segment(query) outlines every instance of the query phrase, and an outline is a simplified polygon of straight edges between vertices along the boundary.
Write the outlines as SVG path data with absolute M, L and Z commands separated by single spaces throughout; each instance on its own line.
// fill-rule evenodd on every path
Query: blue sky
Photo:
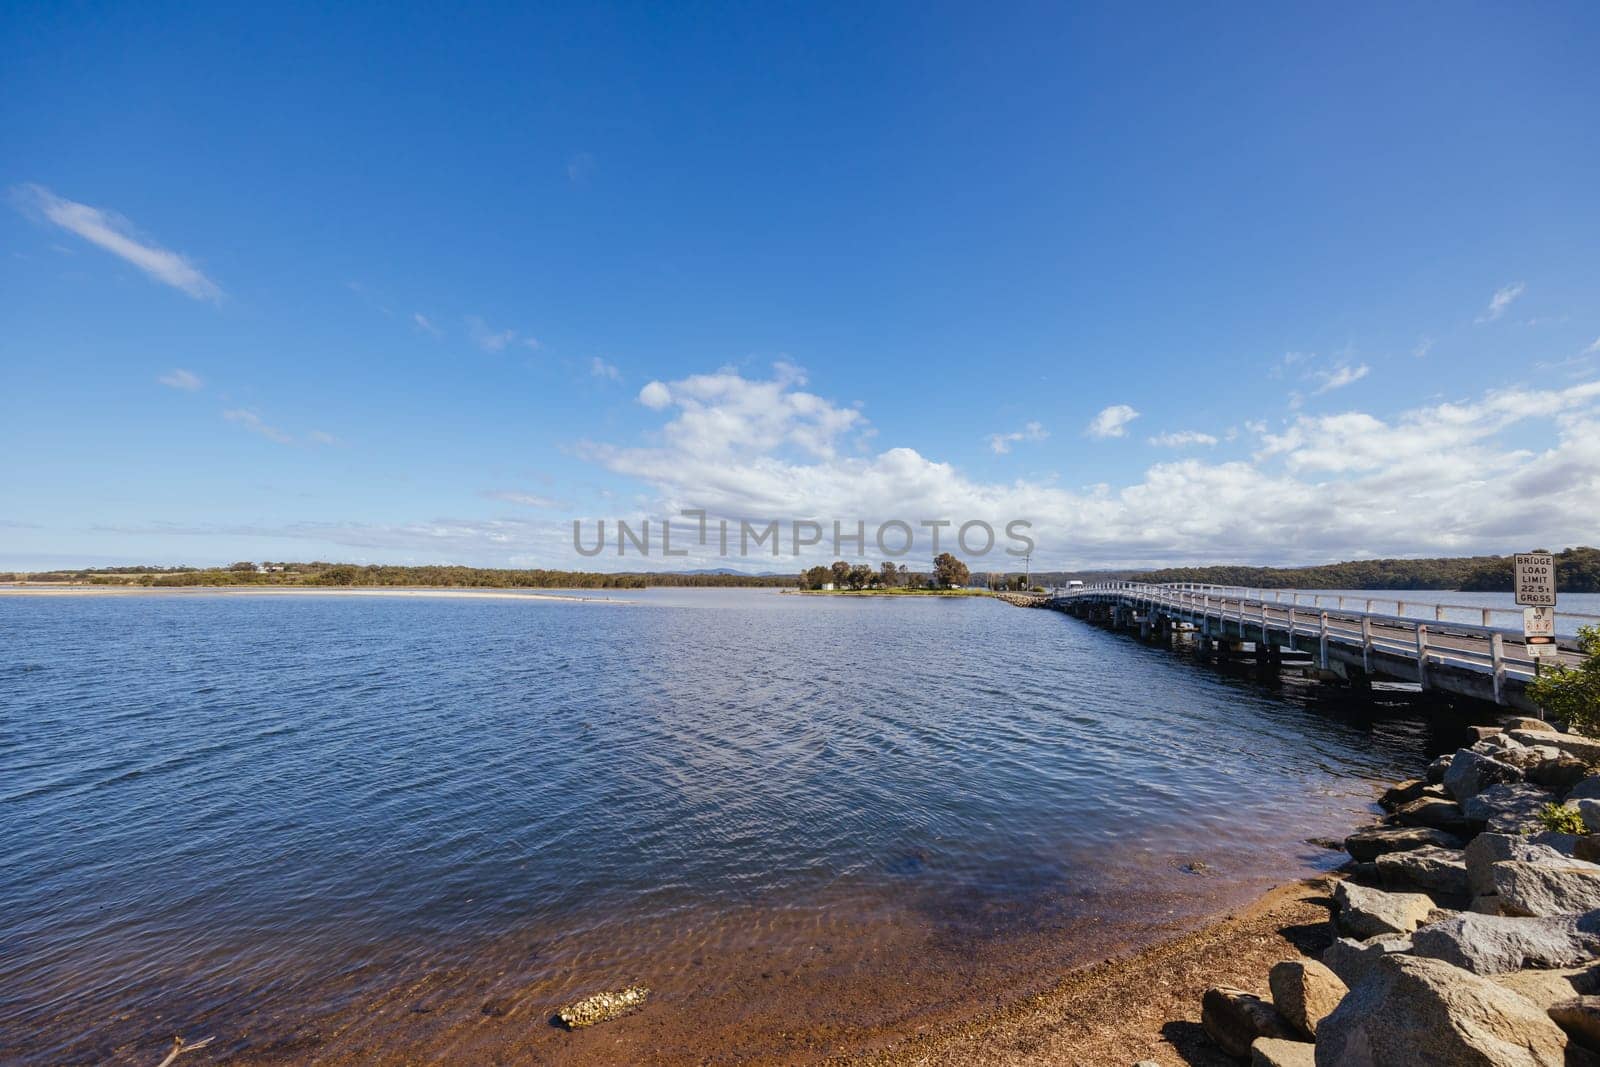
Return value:
M 1386 554 L 1428 555 L 1600 542 L 1600 125 L 1600 13 L 1590 5 L 1375 5 L 1365 10 L 926 5 L 582 7 L 547 12 L 370 8 L 205 12 L 190 7 L 7 4 L 1 18 L 0 444 L 0 568 L 307 558 L 624 569 L 722 563 L 577 557 L 571 521 L 655 517 L 697 507 L 725 517 L 1033 521 L 1041 563 L 1071 565 L 1198 561 L 1303 562 Z

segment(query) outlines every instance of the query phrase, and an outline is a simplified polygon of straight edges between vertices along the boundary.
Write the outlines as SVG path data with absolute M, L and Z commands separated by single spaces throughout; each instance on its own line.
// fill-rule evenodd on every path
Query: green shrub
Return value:
M 1600 626 L 1584 626 L 1579 629 L 1579 644 L 1587 659 L 1575 669 L 1556 665 L 1529 684 L 1528 693 L 1551 717 L 1566 724 L 1573 732 L 1600 737 Z
M 1547 830 L 1560 833 L 1583 834 L 1587 831 L 1577 810 L 1555 803 L 1548 803 L 1537 812 L 1537 817 Z

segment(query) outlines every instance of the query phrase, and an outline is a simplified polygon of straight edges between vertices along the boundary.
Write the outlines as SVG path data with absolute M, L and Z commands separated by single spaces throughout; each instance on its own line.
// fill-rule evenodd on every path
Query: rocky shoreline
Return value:
M 1408 1067 L 1412 1065 L 1538 1067 L 1600 1064 L 1600 861 L 1600 740 L 1563 733 L 1536 719 L 1513 719 L 1499 727 L 1474 727 L 1474 744 L 1432 762 L 1425 777 L 1392 786 L 1382 794 L 1383 821 L 1350 834 L 1343 843 L 1351 858 L 1331 892 L 1330 921 L 1335 941 L 1316 958 L 1286 959 L 1272 967 L 1264 990 L 1215 985 L 1202 996 L 1201 1024 L 1215 1045 L 1233 1059 L 1262 1067 Z

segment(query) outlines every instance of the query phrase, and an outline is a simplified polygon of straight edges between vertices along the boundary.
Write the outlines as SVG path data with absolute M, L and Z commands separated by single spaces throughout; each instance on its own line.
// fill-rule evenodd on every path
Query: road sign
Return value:
M 1541 638 L 1553 640 L 1555 633 L 1555 611 L 1547 607 L 1526 607 L 1524 611 L 1524 634 L 1528 639 Z
M 1552 607 L 1556 605 L 1555 570 L 1553 555 L 1549 553 L 1518 553 L 1514 559 L 1514 578 L 1515 602 L 1520 606 L 1545 606 Z

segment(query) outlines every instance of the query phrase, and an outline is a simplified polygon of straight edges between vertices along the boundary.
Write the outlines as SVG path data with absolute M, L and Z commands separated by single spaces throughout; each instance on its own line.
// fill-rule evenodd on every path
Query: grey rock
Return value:
M 1420 957 L 1438 959 L 1474 973 L 1486 975 L 1511 973 L 1527 966 L 1547 968 L 1571 967 L 1587 962 L 1600 952 L 1600 911 L 1581 915 L 1545 917 L 1510 917 L 1465 913 L 1453 919 L 1421 928 L 1412 935 L 1412 953 Z
M 1584 779 L 1591 775 L 1592 770 L 1589 764 L 1569 755 L 1561 754 L 1556 759 L 1546 761 L 1525 770 L 1526 779 L 1564 796 Z
M 1580 835 L 1553 831 L 1542 831 L 1527 838 L 1531 843 L 1552 848 L 1565 855 L 1575 856 L 1579 845 L 1583 839 Z M 1580 856 L 1576 858 L 1588 860 L 1591 858 Z
M 1458 835 L 1469 835 L 1482 826 L 1467 819 L 1458 803 L 1445 799 L 1433 797 L 1425 797 L 1402 806 L 1394 816 L 1402 825 L 1430 827 Z
M 1502 914 L 1498 896 L 1493 894 L 1474 896 L 1469 905 L 1468 911 L 1475 914 L 1498 915 Z
M 1491 868 L 1494 884 L 1504 913 L 1508 915 L 1533 916 L 1558 916 L 1600 909 L 1600 867 L 1583 861 L 1567 860 L 1560 866 L 1531 862 L 1505 861 L 1494 863 Z
M 1380 877 L 1386 889 L 1432 892 L 1458 897 L 1470 896 L 1467 868 L 1460 849 L 1446 849 L 1429 846 L 1417 849 L 1381 854 L 1376 861 Z
M 1462 838 L 1444 831 L 1429 827 L 1401 827 L 1379 826 L 1358 831 L 1345 839 L 1345 848 L 1357 861 L 1370 862 L 1385 853 L 1427 847 L 1458 848 L 1463 844 Z
M 1509 735 L 1523 744 L 1547 744 L 1558 748 L 1569 755 L 1593 764 L 1600 763 L 1600 740 L 1567 733 L 1520 730 L 1510 731 Z
M 1592 834 L 1600 829 L 1600 799 L 1592 798 L 1581 798 L 1573 802 L 1586 829 Z
M 1425 779 L 1431 784 L 1437 784 L 1442 783 L 1444 776 L 1450 765 L 1453 757 L 1449 755 L 1442 755 L 1431 762 L 1425 770 Z
M 1322 954 L 1321 961 L 1349 987 L 1354 987 L 1366 978 L 1378 960 L 1386 956 L 1410 953 L 1413 947 L 1411 939 L 1403 937 L 1381 937 L 1362 940 L 1343 938 L 1336 939 Z
M 1249 992 L 1229 987 L 1212 987 L 1203 993 L 1201 1023 L 1206 1032 L 1226 1054 L 1239 1059 L 1247 1059 L 1251 1054 L 1251 1045 L 1259 1037 L 1288 1038 L 1294 1036 L 1288 1024 L 1270 1003 Z
M 1487 831 L 1501 833 L 1519 833 L 1525 830 L 1537 829 L 1543 826 L 1537 816 L 1538 811 L 1556 798 L 1543 788 L 1527 783 L 1499 783 L 1487 787 L 1462 803 L 1462 812 L 1469 821 L 1484 825 Z
M 1473 839 L 1462 852 L 1467 873 L 1469 890 L 1476 897 L 1496 892 L 1492 869 L 1494 862 L 1513 861 L 1549 864 L 1559 866 L 1571 863 L 1569 857 L 1556 849 L 1517 835 L 1485 832 Z
M 1600 799 L 1600 775 L 1586 777 L 1574 785 L 1567 794 L 1566 799 L 1570 801 L 1584 799 Z
M 1336 905 L 1333 918 L 1336 929 L 1344 936 L 1361 938 L 1410 933 L 1427 921 L 1435 905 L 1429 896 L 1419 893 L 1392 893 L 1356 885 L 1348 881 L 1341 881 L 1336 886 L 1333 895 Z
M 1466 728 L 1468 735 L 1472 737 L 1475 742 L 1491 739 L 1504 734 L 1504 728 L 1500 726 L 1471 725 Z
M 1313 1043 L 1271 1038 L 1259 1038 L 1251 1047 L 1251 1067 L 1315 1067 L 1315 1049 Z
M 1566 1001 L 1578 996 L 1595 993 L 1600 987 L 1594 968 L 1569 968 L 1552 970 L 1538 969 L 1524 970 L 1505 975 L 1491 976 L 1490 980 L 1546 1009 L 1554 1004 Z
M 1286 960 L 1274 965 L 1269 973 L 1269 987 L 1274 1005 L 1278 1011 L 1300 1036 L 1308 1040 L 1313 1039 L 1320 1021 L 1333 1011 L 1348 991 L 1348 986 L 1325 964 L 1309 959 Z
M 1564 757 L 1562 751 L 1554 746 L 1542 745 L 1521 746 L 1503 751 L 1496 757 L 1522 770 L 1526 776 L 1530 770 L 1548 762 L 1558 761 Z
M 1522 780 L 1522 772 L 1512 765 L 1468 749 L 1463 749 L 1456 753 L 1443 779 L 1444 786 L 1457 801 L 1463 801 L 1491 785 Z
M 1429 786 L 1425 779 L 1412 779 L 1390 786 L 1380 795 L 1379 804 L 1387 810 L 1393 810 L 1405 804 L 1420 798 Z
M 1543 720 L 1527 717 L 1511 717 L 1504 722 L 1499 729 L 1506 731 L 1518 730 L 1526 732 L 1538 732 L 1553 733 L 1557 732 L 1555 726 Z
M 1353 990 L 1319 1030 L 1314 1063 L 1322 1067 L 1407 1067 L 1426 1064 L 1432 1067 L 1562 1067 L 1567 1036 L 1534 1004 L 1489 981 L 1435 960 L 1391 956 L 1380 963 L 1368 980 Z

